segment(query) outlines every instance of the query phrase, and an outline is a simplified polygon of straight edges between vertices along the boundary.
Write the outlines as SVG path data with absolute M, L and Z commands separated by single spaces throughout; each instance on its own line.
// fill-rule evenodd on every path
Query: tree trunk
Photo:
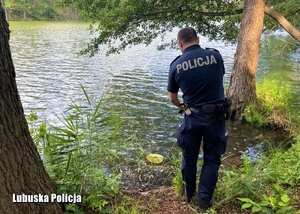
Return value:
M 15 77 L 15 72 L 12 60 L 9 44 L 9 36 L 10 32 L 8 28 L 8 24 L 6 20 L 4 11 L 0 2 L 0 158 L 0 214 L 37 213 L 63 213 L 62 205 L 56 202 L 52 203 L 13 203 L 13 194 L 22 195 L 39 195 L 37 194 L 49 195 L 55 193 L 55 186 L 45 170 L 42 162 L 29 132 L 28 125 L 24 115 L 23 109 L 17 89 Z
M 26 15 L 26 10 L 24 8 L 23 15 L 23 20 L 27 20 Z
M 256 70 L 258 63 L 258 59 L 260 44 L 260 39 L 262 32 L 263 27 L 265 0 L 245 0 L 244 6 L 243 15 L 240 28 L 238 37 L 237 50 L 234 57 L 234 63 L 229 86 L 227 90 L 226 95 L 232 99 L 232 105 L 233 117 L 240 118 L 246 106 L 256 101 Z
M 1 0 L 0 5 L 1 3 L 3 8 L 4 8 L 6 20 L 7 20 L 8 17 L 7 16 L 6 10 L 7 11 L 5 4 L 5 0 Z

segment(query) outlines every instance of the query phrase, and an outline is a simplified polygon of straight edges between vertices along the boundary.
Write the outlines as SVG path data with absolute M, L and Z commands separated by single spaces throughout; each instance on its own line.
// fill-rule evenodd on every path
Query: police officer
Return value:
M 181 110 L 185 112 L 184 118 L 182 123 L 178 128 L 178 134 L 177 141 L 178 145 L 182 150 L 182 164 L 181 168 L 184 184 L 185 199 L 189 202 L 196 191 L 196 176 L 198 155 L 201 143 L 203 143 L 203 164 L 200 177 L 198 189 L 198 199 L 200 210 L 205 211 L 211 207 L 214 200 L 213 195 L 218 178 L 218 172 L 221 161 L 221 155 L 225 152 L 227 145 L 227 132 L 225 127 L 224 104 L 225 98 L 223 84 L 224 66 L 222 57 L 218 51 L 214 49 L 204 49 L 200 47 L 198 37 L 195 30 L 191 27 L 185 27 L 178 32 L 177 39 L 182 55 L 178 57 L 171 63 L 169 72 L 168 85 L 168 97 L 170 101 Z M 178 94 L 180 88 L 182 92 L 183 103 L 179 101 Z

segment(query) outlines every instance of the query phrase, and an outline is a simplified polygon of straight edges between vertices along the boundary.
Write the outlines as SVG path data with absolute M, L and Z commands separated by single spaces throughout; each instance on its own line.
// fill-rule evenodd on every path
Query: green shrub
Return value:
M 251 211 L 254 213 L 258 212 L 263 213 L 274 213 L 281 214 L 292 213 L 293 209 L 291 205 L 291 202 L 286 190 L 284 190 L 281 186 L 277 184 L 273 184 L 272 189 L 270 196 L 263 194 L 260 202 L 255 202 L 249 198 L 239 198 L 240 201 L 244 202 L 243 206 L 242 204 L 242 209 L 246 209 L 252 207 Z
M 298 204 L 299 198 L 294 196 L 296 194 L 292 191 L 299 186 L 300 180 L 300 167 L 299 163 L 300 153 L 300 137 L 296 137 L 297 142 L 291 145 L 290 149 L 284 148 L 273 148 L 263 155 L 259 162 L 255 163 L 249 161 L 247 157 L 243 157 L 243 167 L 234 169 L 230 171 L 221 171 L 221 181 L 218 182 L 217 195 L 223 194 L 222 197 L 229 197 L 233 195 L 239 195 L 239 201 L 242 201 L 241 209 L 251 209 L 252 213 L 293 213 L 293 202 L 296 206 Z
M 175 175 L 173 179 L 172 178 L 172 183 L 174 187 L 177 194 L 180 195 L 181 195 L 182 191 L 183 181 L 181 170 L 181 163 L 182 155 L 180 151 L 178 154 L 172 154 L 170 158 L 171 165 L 174 167 Z
M 83 204 L 97 211 L 105 211 L 110 198 L 114 197 L 118 192 L 120 188 L 119 175 L 114 173 L 114 168 L 118 159 L 118 153 L 120 149 L 118 139 L 118 132 L 123 121 L 116 115 L 109 115 L 101 109 L 101 103 L 102 99 L 94 106 L 91 102 L 84 87 L 82 87 L 86 100 L 84 105 L 77 105 L 74 101 L 61 121 L 62 125 L 58 126 L 51 126 L 47 127 L 46 122 L 43 122 L 41 126 L 31 129 L 32 134 L 43 160 L 45 166 L 52 179 L 59 187 L 58 193 L 71 194 L 80 194 L 83 198 Z M 37 119 L 33 113 L 30 119 L 31 123 Z M 69 206 L 68 210 L 77 209 L 77 207 Z
M 264 168 L 264 173 L 267 179 L 271 182 L 275 182 L 281 185 L 284 185 L 295 186 L 300 184 L 300 161 L 299 163 L 300 157 L 300 141 L 296 142 L 298 143 L 293 144 L 291 148 L 286 151 L 279 150 L 275 151 L 272 151 L 272 156 L 268 162 L 267 160 L 268 167 Z

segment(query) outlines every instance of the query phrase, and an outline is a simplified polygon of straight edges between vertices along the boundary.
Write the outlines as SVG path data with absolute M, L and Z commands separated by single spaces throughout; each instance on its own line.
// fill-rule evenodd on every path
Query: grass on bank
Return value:
M 253 163 L 247 156 L 244 157 L 242 167 L 227 171 L 220 171 L 221 177 L 216 194 L 224 198 L 236 195 L 233 199 L 228 202 L 241 205 L 241 210 L 251 209 L 251 213 L 259 212 L 260 213 L 300 213 L 300 211 L 296 212 L 300 207 L 298 207 L 299 197 L 300 167 L 299 159 L 300 157 L 300 148 L 299 150 L 300 141 L 297 141 L 291 148 L 287 150 L 276 148 L 264 155 L 257 163 Z
M 261 82 L 257 84 L 257 102 L 248 106 L 245 110 L 243 116 L 245 120 L 249 123 L 254 125 L 257 127 L 262 127 L 279 128 L 287 131 L 293 135 L 298 135 L 300 126 L 300 116 L 299 109 L 295 109 L 293 106 L 298 95 L 292 91 L 292 86 L 290 82 L 282 80 L 274 74 L 273 75 L 269 75 Z

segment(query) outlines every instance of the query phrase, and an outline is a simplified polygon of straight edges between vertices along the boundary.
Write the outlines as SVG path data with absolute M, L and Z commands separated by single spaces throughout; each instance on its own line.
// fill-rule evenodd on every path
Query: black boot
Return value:
M 204 213 L 211 208 L 215 200 L 213 196 L 212 198 L 208 204 L 199 204 L 200 212 L 200 213 Z
M 190 202 L 193 196 L 194 196 L 194 192 L 192 193 L 188 193 L 186 188 L 186 184 L 184 182 L 182 185 L 182 194 L 184 201 L 189 202 Z

